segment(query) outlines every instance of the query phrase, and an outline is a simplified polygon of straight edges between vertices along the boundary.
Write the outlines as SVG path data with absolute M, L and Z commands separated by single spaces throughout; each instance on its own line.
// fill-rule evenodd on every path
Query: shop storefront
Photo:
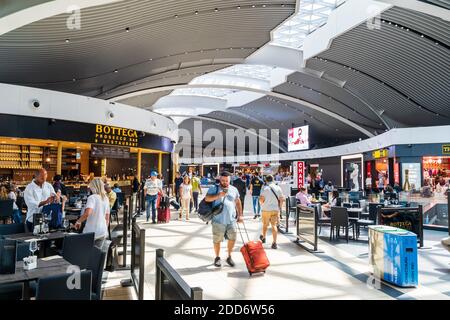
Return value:
M 388 147 L 390 148 L 378 149 L 364 154 L 364 164 L 365 168 L 364 187 L 366 191 L 385 189 L 388 185 L 394 186 L 395 184 L 400 185 L 400 164 L 395 151 L 395 147 Z
M 105 176 L 115 181 L 121 185 L 128 185 L 131 176 L 146 177 L 151 170 L 156 170 L 164 175 L 167 183 L 170 179 L 171 153 L 173 149 L 173 143 L 167 138 L 130 129 L 98 124 L 81 123 L 69 121 L 11 115 L 1 115 L 0 120 L 0 181 L 17 181 L 19 185 L 25 185 L 31 180 L 36 169 L 45 168 L 48 172 L 48 180 L 52 179 L 54 175 L 60 174 L 67 183 L 83 184 L 95 176 Z
M 433 185 L 437 185 L 435 184 L 441 183 L 445 184 L 449 182 L 450 178 L 450 156 L 427 156 L 423 158 L 422 162 L 423 172 L 423 180 L 424 184 Z
M 351 191 L 358 191 L 362 190 L 364 185 L 363 182 L 364 173 L 363 160 L 364 162 L 363 154 L 354 154 L 356 155 L 342 156 L 341 159 L 341 184 L 344 189 Z

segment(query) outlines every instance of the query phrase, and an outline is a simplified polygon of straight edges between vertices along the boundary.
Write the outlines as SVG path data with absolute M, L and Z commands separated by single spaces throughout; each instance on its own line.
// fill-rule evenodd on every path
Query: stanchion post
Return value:
M 164 250 L 162 249 L 157 249 L 156 252 L 156 259 L 155 263 L 156 273 L 155 294 L 155 300 L 161 300 L 162 298 L 162 280 L 163 282 L 161 269 L 160 269 L 158 260 L 164 257 Z

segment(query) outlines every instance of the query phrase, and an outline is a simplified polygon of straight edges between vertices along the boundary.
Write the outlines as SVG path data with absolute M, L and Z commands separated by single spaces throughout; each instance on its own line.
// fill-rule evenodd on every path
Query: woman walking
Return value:
M 86 221 L 86 224 L 82 233 L 95 232 L 95 245 L 100 248 L 101 248 L 108 234 L 108 228 L 110 216 L 110 208 L 109 201 L 104 188 L 104 184 L 100 178 L 95 178 L 90 182 L 89 187 L 92 193 L 88 198 L 83 215 L 78 219 L 75 225 L 76 230 L 80 229 L 83 222 Z
M 186 210 L 186 220 L 189 220 L 190 206 L 190 204 L 193 198 L 193 192 L 191 182 L 191 180 L 187 174 L 183 179 L 183 183 L 180 187 L 181 207 L 181 211 L 179 217 L 180 221 L 182 218 L 184 210 L 185 212 Z

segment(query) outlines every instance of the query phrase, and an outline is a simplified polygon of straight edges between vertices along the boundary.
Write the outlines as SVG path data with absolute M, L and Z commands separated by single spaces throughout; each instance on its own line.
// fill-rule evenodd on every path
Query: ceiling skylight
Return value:
M 331 12 L 346 1 L 344 0 L 300 0 L 299 7 L 297 13 L 273 31 L 271 44 L 297 49 L 301 48 L 306 37 L 308 35 L 326 23 Z

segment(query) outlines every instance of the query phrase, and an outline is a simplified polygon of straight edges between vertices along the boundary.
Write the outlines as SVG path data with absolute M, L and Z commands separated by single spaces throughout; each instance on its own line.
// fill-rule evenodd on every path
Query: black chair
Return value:
M 0 224 L 0 236 L 15 234 L 24 233 L 25 231 L 25 224 L 21 223 L 15 223 L 11 224 Z
M 357 238 L 359 238 L 360 232 L 360 228 L 361 226 L 366 227 L 372 225 L 376 225 L 377 223 L 378 208 L 383 206 L 380 204 L 369 203 L 369 214 L 368 219 L 358 219 L 356 222 L 356 234 Z
M 29 249 L 30 247 L 30 246 L 29 242 L 19 242 L 17 243 L 16 256 L 16 261 L 21 261 L 26 257 L 30 256 L 31 253 Z
M 92 282 L 92 273 L 90 270 L 80 271 L 80 288 L 69 288 L 67 284 L 68 279 L 75 275 L 71 273 L 67 274 L 68 273 L 41 278 L 38 280 L 36 292 L 36 300 L 91 300 Z
M 16 204 L 19 210 L 20 214 L 24 213 L 23 212 L 23 210 L 25 206 L 25 201 L 23 196 L 18 196 L 16 200 Z
M 87 269 L 89 265 L 90 254 L 85 254 L 91 252 L 94 245 L 94 233 L 83 233 L 81 234 L 73 235 L 69 235 L 64 238 L 63 243 L 62 254 L 63 258 L 72 264 L 80 267 L 80 269 Z
M 88 186 L 81 186 L 80 185 L 79 194 L 81 197 L 89 195 L 88 194 Z
M 119 224 L 119 217 L 118 213 L 119 209 L 119 201 L 117 197 L 110 211 L 110 213 L 111 217 L 115 217 L 117 223 Z
M 318 216 L 317 218 L 319 229 L 319 234 L 320 236 L 322 226 L 331 226 L 331 218 L 325 217 L 323 215 L 322 210 L 322 206 L 320 205 L 318 205 L 316 211 Z
M 22 293 L 23 287 L 22 283 L 9 283 L 0 285 L 0 300 L 20 300 L 22 297 Z M 30 247 L 29 243 L 16 243 L 16 261 L 21 261 L 25 257 L 30 254 L 29 246 Z
M 119 209 L 122 205 L 123 205 L 125 196 L 123 192 L 116 192 L 117 200 Z
M 105 267 L 106 258 L 107 252 L 104 251 L 96 247 L 95 246 L 92 250 L 91 258 L 89 264 L 88 270 L 92 270 L 92 289 L 91 300 L 102 300 L 102 287 L 101 289 L 102 283 L 103 271 Z
M 346 202 L 344 202 L 343 204 L 342 202 L 342 207 L 347 208 L 351 208 L 352 207 L 350 203 Z
M 6 220 L 10 218 L 12 218 L 13 212 L 13 206 L 14 200 L 10 199 L 6 200 L 0 200 L 0 219 L 1 221 L 2 219 L 4 224 Z
M 330 241 L 332 240 L 336 230 L 336 239 L 339 238 L 340 230 L 342 227 L 345 230 L 347 243 L 348 243 L 349 237 L 349 229 L 351 228 L 353 232 L 353 237 L 355 240 L 355 230 L 352 223 L 349 220 L 348 211 L 347 213 L 347 208 L 341 207 L 331 207 L 331 222 L 330 237 Z
M 289 196 L 287 199 L 286 203 L 287 207 L 286 213 L 288 214 L 288 217 L 294 216 L 295 218 L 297 204 L 297 200 L 295 196 Z

